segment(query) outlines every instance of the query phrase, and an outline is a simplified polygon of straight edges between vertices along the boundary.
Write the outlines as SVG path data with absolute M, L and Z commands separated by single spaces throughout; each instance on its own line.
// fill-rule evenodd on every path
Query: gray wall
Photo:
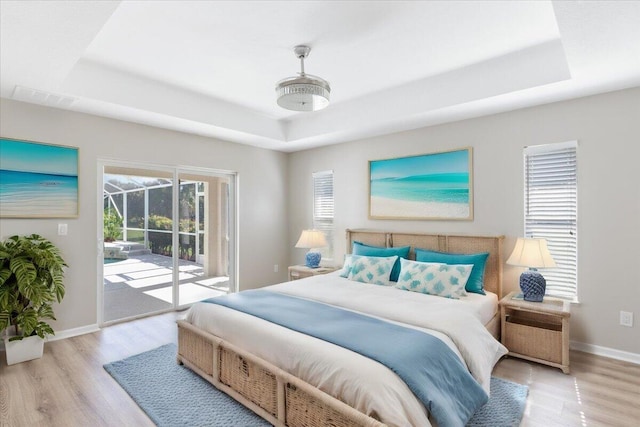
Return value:
M 367 228 L 394 230 L 506 235 L 505 256 L 509 254 L 516 237 L 522 235 L 522 146 L 579 140 L 579 304 L 572 307 L 572 341 L 640 354 L 638 323 L 640 319 L 640 270 L 635 266 L 640 258 L 640 181 L 635 174 L 640 152 L 640 88 L 617 92 L 310 150 L 289 155 L 187 134 L 2 99 L 0 103 L 0 135 L 7 137 L 80 147 L 80 216 L 76 219 L 0 219 L 0 235 L 40 233 L 60 246 L 70 266 L 67 273 L 67 297 L 56 310 L 58 320 L 54 325 L 55 330 L 66 330 L 95 324 L 97 289 L 97 162 L 99 158 L 232 170 L 239 172 L 239 257 L 241 289 L 247 289 L 286 280 L 286 264 L 303 263 L 304 251 L 292 248 L 301 230 L 311 226 L 311 171 L 334 169 L 336 209 L 336 259 L 341 259 L 345 251 L 344 228 Z M 474 146 L 474 173 L 475 221 L 388 221 L 367 219 L 368 160 L 440 151 L 467 146 Z M 619 310 L 635 312 L 634 328 L 618 326 Z M 516 289 L 520 270 L 506 266 L 506 289 Z M 58 222 L 69 223 L 69 236 L 56 236 Z M 273 273 L 273 264 L 280 264 L 280 273 Z
M 579 232 L 579 304 L 572 306 L 571 341 L 587 344 L 584 349 L 597 350 L 597 346 L 640 355 L 640 271 L 638 264 L 640 257 L 640 179 L 637 174 L 640 155 L 640 88 L 627 90 L 431 127 L 294 153 L 289 157 L 289 243 L 292 247 L 301 229 L 311 226 L 312 211 L 311 172 L 333 169 L 335 193 L 336 260 L 342 260 L 345 250 L 344 229 L 349 228 L 369 228 L 390 230 L 505 235 L 505 259 L 510 253 L 516 238 L 523 233 L 523 191 L 522 150 L 523 146 L 578 140 Z M 465 147 L 474 147 L 474 186 L 475 218 L 472 222 L 368 220 L 368 160 L 406 156 Z M 505 287 L 507 291 L 516 289 L 521 270 L 507 266 L 505 270 Z M 619 326 L 619 310 L 635 312 L 634 328 Z M 304 250 L 291 250 L 290 263 L 303 263 Z
M 97 207 L 98 159 L 110 159 L 142 162 L 173 166 L 193 166 L 235 171 L 239 178 L 239 283 L 241 289 L 253 288 L 286 280 L 286 268 L 289 252 L 286 205 L 287 191 L 287 154 L 120 121 L 0 99 L 0 134 L 4 137 L 79 147 L 80 161 L 79 171 L 80 203 L 80 216 L 75 219 L 0 219 L 0 236 L 37 233 L 51 240 L 60 247 L 69 267 L 66 274 L 66 296 L 60 306 L 54 308 L 58 320 L 52 325 L 58 331 L 84 327 L 97 323 L 96 303 L 98 288 L 97 235 Z M 68 236 L 57 236 L 57 223 L 68 223 Z M 273 273 L 273 264 L 280 264 L 280 273 Z

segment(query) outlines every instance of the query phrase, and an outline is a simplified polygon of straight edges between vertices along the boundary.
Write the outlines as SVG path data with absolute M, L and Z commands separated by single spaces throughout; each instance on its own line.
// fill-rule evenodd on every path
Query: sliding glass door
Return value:
M 229 193 L 231 180 L 230 176 L 216 175 L 208 176 L 182 172 L 179 175 L 180 190 L 179 197 L 179 226 L 178 243 L 180 260 L 189 264 L 179 267 L 182 275 L 178 289 L 178 306 L 184 306 L 208 298 L 228 293 L 230 281 L 229 256 Z M 198 276 L 192 276 L 196 271 Z
M 188 306 L 198 301 L 235 290 L 234 227 L 235 174 L 204 170 L 168 169 L 125 166 L 114 164 L 103 164 L 102 211 L 103 268 L 102 293 L 102 323 L 108 323 Z

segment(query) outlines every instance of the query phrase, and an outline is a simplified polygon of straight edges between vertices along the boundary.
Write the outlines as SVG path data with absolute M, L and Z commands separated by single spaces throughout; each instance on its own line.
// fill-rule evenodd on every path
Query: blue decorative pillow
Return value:
M 485 295 L 485 291 L 483 290 L 485 266 L 489 254 L 488 252 L 472 254 L 461 254 L 445 253 L 421 249 L 415 248 L 416 257 L 416 261 L 423 262 L 428 262 L 452 264 L 473 264 L 473 268 L 466 285 L 466 291 Z
M 390 284 L 389 278 L 393 267 L 398 258 L 397 256 L 385 257 L 362 256 L 352 255 L 352 263 L 348 278 L 349 280 L 386 286 Z
M 352 254 L 357 255 L 366 256 L 383 257 L 398 256 L 396 257 L 407 259 L 409 255 L 410 246 L 387 248 L 375 246 L 371 246 L 358 242 L 353 242 Z M 396 260 L 396 263 L 393 267 L 390 279 L 392 281 L 397 281 L 400 270 L 400 262 Z
M 412 261 L 401 259 L 401 270 L 397 284 L 393 286 L 399 289 L 456 299 L 466 294 L 465 290 L 465 286 L 473 268 L 473 264 L 465 265 L 452 265 L 437 263 L 427 263 Z

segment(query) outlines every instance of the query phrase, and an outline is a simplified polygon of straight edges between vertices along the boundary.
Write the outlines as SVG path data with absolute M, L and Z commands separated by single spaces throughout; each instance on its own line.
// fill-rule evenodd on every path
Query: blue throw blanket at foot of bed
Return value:
M 466 425 L 474 412 L 488 401 L 488 396 L 453 351 L 439 339 L 429 334 L 371 317 L 321 303 L 263 290 L 252 290 L 214 298 L 205 301 L 234 309 L 263 319 L 295 331 L 315 337 L 358 353 L 385 365 L 400 377 L 429 411 L 434 420 L 442 427 Z

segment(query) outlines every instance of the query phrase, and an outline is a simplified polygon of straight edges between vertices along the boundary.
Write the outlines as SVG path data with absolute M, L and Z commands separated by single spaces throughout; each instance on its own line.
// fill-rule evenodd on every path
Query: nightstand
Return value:
M 569 374 L 569 331 L 570 303 L 564 300 L 545 296 L 543 302 L 532 302 L 524 301 L 518 292 L 511 292 L 500 301 L 501 317 L 501 342 L 509 349 L 509 355 L 520 358 L 560 368 L 564 373 Z
M 326 267 L 310 268 L 303 265 L 296 265 L 294 266 L 289 266 L 288 268 L 289 280 L 295 280 L 318 275 L 326 274 L 334 271 L 337 269 L 334 267 Z

